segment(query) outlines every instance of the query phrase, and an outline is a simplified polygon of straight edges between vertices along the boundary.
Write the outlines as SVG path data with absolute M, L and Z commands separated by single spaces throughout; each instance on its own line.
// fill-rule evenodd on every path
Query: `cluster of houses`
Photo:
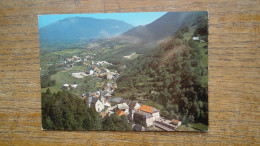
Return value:
M 75 55 L 74 54 L 71 58 L 67 58 L 63 60 L 59 61 L 60 65 L 65 65 L 64 70 L 71 68 L 74 64 L 75 63 L 77 63 L 82 62 L 84 66 L 87 66 L 91 64 L 90 60 L 94 57 L 92 57 L 88 55 L 84 57 L 86 58 L 82 58 Z M 94 64 L 93 60 L 92 63 L 93 64 Z
M 65 60 L 61 61 L 60 60 L 60 65 L 61 64 L 65 65 L 64 70 L 70 69 L 73 65 L 73 64 L 78 62 L 82 62 L 84 66 L 88 66 L 89 67 L 87 72 L 85 73 L 81 72 L 77 72 L 70 74 L 73 76 L 77 78 L 83 78 L 84 76 L 93 75 L 101 78 L 105 78 L 109 80 L 113 79 L 115 80 L 119 77 L 119 73 L 117 71 L 113 72 L 110 72 L 106 67 L 105 69 L 104 65 L 112 65 L 112 64 L 106 61 L 97 61 L 95 62 L 91 59 L 93 59 L 93 57 L 88 55 L 83 59 L 75 55 L 71 57 L 73 58 L 66 58 Z M 93 54 L 94 56 L 97 54 Z
M 95 64 L 99 66 L 100 65 L 111 65 L 113 64 L 106 61 L 99 61 Z
M 81 62 L 83 60 L 81 58 L 77 56 L 73 56 L 72 59 L 73 62 Z
M 86 72 L 78 71 L 80 72 L 75 72 L 71 73 L 71 77 L 72 76 L 76 78 L 82 78 L 86 76 L 91 75 L 106 79 L 111 80 L 112 78 L 115 82 L 116 81 L 120 74 L 117 71 L 113 72 L 109 72 L 111 71 L 103 66 L 108 65 L 112 65 L 112 64 L 106 61 L 97 61 L 95 62 L 90 60 L 94 57 L 88 55 L 83 59 L 75 55 L 70 58 L 67 58 L 61 61 L 60 60 L 60 65 L 64 65 L 64 66 L 63 70 L 67 70 L 73 67 L 74 63 L 83 62 L 83 65 L 88 67 L 88 71 Z M 93 54 L 94 56 L 96 55 L 94 54 Z
M 106 109 L 111 108 L 111 95 L 117 87 L 117 84 L 114 82 L 111 83 L 108 83 L 104 85 L 104 90 L 97 91 L 95 92 L 89 92 L 85 94 L 82 94 L 81 98 L 84 100 L 85 100 L 89 107 L 93 107 L 95 108 L 97 112 L 108 112 L 103 110 Z
M 100 67 L 95 65 L 91 65 L 88 69 L 87 74 L 96 76 L 101 78 L 105 78 L 109 80 L 113 79 L 115 81 L 117 80 L 120 74 L 116 71 L 114 72 L 110 72 L 109 69 L 108 69 L 104 67 Z
M 129 122 L 134 123 L 133 128 L 135 130 L 139 131 L 144 131 L 145 128 L 142 126 L 140 129 L 140 125 L 146 125 L 148 127 L 153 126 L 153 125 L 158 127 L 167 131 L 174 131 L 181 123 L 180 121 L 173 119 L 172 121 L 164 119 L 163 117 L 160 117 L 160 111 L 154 107 L 146 105 L 143 105 L 137 102 L 131 100 L 118 97 L 112 97 L 111 95 L 117 87 L 117 85 L 114 81 L 113 83 L 108 83 L 104 86 L 104 90 L 102 90 L 94 92 L 89 92 L 85 94 L 82 95 L 82 99 L 86 102 L 89 107 L 94 107 L 97 112 L 99 112 L 102 117 L 109 116 L 115 113 L 119 115 L 117 116 L 123 116 L 123 115 L 127 116 Z
M 74 55 L 75 56 L 70 57 L 72 58 L 67 58 L 63 60 L 59 61 L 60 66 L 61 65 L 64 65 L 63 70 L 67 70 L 73 67 L 74 63 L 77 63 L 82 61 L 83 60 L 79 57 Z
M 65 64 L 70 62 L 73 63 L 80 62 L 83 60 L 81 58 L 75 55 L 70 58 L 63 59 L 65 60 L 60 62 Z

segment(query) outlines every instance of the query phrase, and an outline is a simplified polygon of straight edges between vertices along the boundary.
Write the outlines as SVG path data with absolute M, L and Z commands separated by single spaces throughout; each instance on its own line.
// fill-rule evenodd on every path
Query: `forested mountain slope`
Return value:
M 202 15 L 203 16 L 197 18 L 196 25 L 185 25 L 173 35 L 165 41 L 157 48 L 145 55 L 139 57 L 126 65 L 126 68 L 121 76 L 118 80 L 119 89 L 117 90 L 117 94 L 123 96 L 126 91 L 131 90 L 131 95 L 125 95 L 125 97 L 136 97 L 138 93 L 145 93 L 144 97 L 162 106 L 163 108 L 161 114 L 167 117 L 179 117 L 185 123 L 202 122 L 207 124 L 208 120 L 208 96 L 207 77 L 208 73 L 207 69 L 208 64 L 207 60 L 208 46 L 207 40 L 208 34 L 207 17 Z M 195 41 L 191 38 L 194 36 L 200 37 L 200 41 Z
M 193 22 L 195 22 L 197 18 L 208 13 L 206 11 L 202 12 L 192 12 L 186 11 L 188 12 L 169 12 L 164 15 L 151 23 L 144 26 L 135 27 L 124 33 L 120 36 L 134 43 L 141 43 L 154 41 L 158 41 L 166 38 L 170 36 L 177 31 L 183 26 L 188 25 L 195 25 L 197 24 Z

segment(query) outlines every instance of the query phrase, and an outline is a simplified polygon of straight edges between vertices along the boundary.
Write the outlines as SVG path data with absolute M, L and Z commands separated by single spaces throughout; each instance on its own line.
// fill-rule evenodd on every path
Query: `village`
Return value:
M 146 131 L 146 128 L 142 125 L 146 125 L 146 127 L 150 127 L 154 126 L 159 128 L 165 131 L 175 131 L 177 127 L 181 125 L 180 121 L 175 119 L 169 120 L 164 118 L 160 116 L 160 111 L 154 107 L 140 104 L 138 101 L 134 101 L 127 99 L 126 99 L 119 97 L 112 97 L 113 92 L 116 90 L 117 86 L 118 85 L 114 82 L 110 83 L 107 83 L 102 90 L 94 92 L 90 92 L 83 94 L 82 94 L 81 98 L 86 102 L 89 107 L 93 107 L 102 117 L 109 116 L 115 113 L 119 116 L 125 115 L 128 119 L 128 123 L 129 122 L 134 124 L 132 126 L 134 131 Z
M 113 64 L 106 62 L 108 61 L 94 61 L 92 60 L 95 55 L 94 53 L 93 56 L 86 55 L 84 59 L 75 55 L 70 58 L 62 59 L 64 60 L 60 61 L 60 65 L 64 65 L 63 70 L 69 70 L 75 65 L 73 64 L 79 63 L 86 67 L 87 69 L 87 71 L 79 71 L 73 72 L 72 71 L 71 76 L 76 78 L 81 79 L 88 76 L 94 76 L 102 79 L 113 80 L 117 80 L 118 76 L 119 78 L 119 73 L 115 70 L 116 71 L 112 72 L 104 66 L 111 65 Z M 65 89 L 74 89 L 78 87 L 78 85 L 74 83 L 75 84 L 70 83 L 66 83 L 60 88 Z
M 129 123 L 132 123 L 133 131 L 144 131 L 148 130 L 147 128 L 155 127 L 163 131 L 176 131 L 176 128 L 181 125 L 181 121 L 178 119 L 172 119 L 170 120 L 160 116 L 160 111 L 154 107 L 143 104 L 137 100 L 133 101 L 128 99 L 126 99 L 119 97 L 114 97 L 112 96 L 114 92 L 117 88 L 116 80 L 119 78 L 120 74 L 116 70 L 112 72 L 104 66 L 107 65 L 113 65 L 105 61 L 86 61 L 93 57 L 87 56 L 83 59 L 74 55 L 72 58 L 67 58 L 66 61 L 72 61 L 71 68 L 73 65 L 73 63 L 77 63 L 82 62 L 83 65 L 87 67 L 87 72 L 74 72 L 70 75 L 76 78 L 83 78 L 86 76 L 93 76 L 104 79 L 109 81 L 99 91 L 83 93 L 81 96 L 81 99 L 84 100 L 88 107 L 93 107 L 101 116 L 103 119 L 105 116 L 109 116 L 115 113 L 119 116 L 125 115 L 127 118 Z M 61 89 L 68 89 L 77 88 L 78 84 L 64 84 Z

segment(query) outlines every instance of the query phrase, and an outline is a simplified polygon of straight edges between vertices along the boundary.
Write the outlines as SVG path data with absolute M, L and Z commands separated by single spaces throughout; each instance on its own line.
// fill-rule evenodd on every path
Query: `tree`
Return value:
M 56 80 L 51 79 L 49 75 L 41 75 L 41 88 L 51 87 L 52 86 L 56 85 Z
M 71 93 L 67 91 L 64 91 L 56 93 L 51 93 L 50 89 L 47 89 L 46 93 L 42 93 L 42 119 L 43 127 L 44 129 L 53 130 L 81 130 L 85 129 L 86 130 L 101 130 L 102 128 L 102 123 L 101 116 L 93 108 L 89 108 L 84 102 L 84 101 Z
M 115 131 L 113 130 L 122 131 L 128 131 L 132 130 L 131 126 L 128 121 L 127 117 L 124 115 L 123 115 L 120 117 L 115 113 L 110 116 L 106 116 L 103 121 L 102 126 L 103 124 L 103 130 L 111 130 Z
M 114 123 L 110 117 L 106 116 L 104 121 L 103 124 L 103 130 L 112 131 L 110 130 L 115 131 L 116 129 L 116 127 Z

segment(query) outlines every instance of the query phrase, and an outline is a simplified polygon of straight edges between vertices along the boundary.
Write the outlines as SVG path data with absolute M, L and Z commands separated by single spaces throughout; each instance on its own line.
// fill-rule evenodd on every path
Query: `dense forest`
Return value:
M 99 113 L 98 114 L 94 108 L 89 108 L 83 100 L 69 92 L 64 90 L 62 92 L 52 93 L 49 89 L 44 93 L 42 93 L 42 128 L 50 130 L 109 130 L 126 131 L 132 130 L 130 125 L 127 121 L 127 116 L 122 116 L 120 117 L 116 114 L 112 114 L 111 116 L 107 116 L 102 119 Z
M 208 123 L 208 95 L 207 80 L 204 80 L 208 73 L 207 66 L 207 61 L 205 62 L 203 58 L 207 57 L 207 38 L 208 34 L 207 17 L 202 15 L 202 16 L 198 18 L 194 25 L 184 26 L 167 40 L 161 44 L 161 46 L 148 53 L 147 54 L 127 63 L 126 68 L 123 72 L 118 80 L 119 89 L 116 92 L 123 93 L 130 89 L 134 93 L 146 92 L 146 98 L 162 105 L 161 114 L 162 116 L 170 118 L 180 118 L 185 124 L 197 122 L 201 122 L 207 125 Z M 184 37 L 186 33 L 190 33 L 190 28 L 194 28 L 193 36 L 197 36 L 201 38 L 201 41 L 194 41 L 192 38 L 186 39 Z

